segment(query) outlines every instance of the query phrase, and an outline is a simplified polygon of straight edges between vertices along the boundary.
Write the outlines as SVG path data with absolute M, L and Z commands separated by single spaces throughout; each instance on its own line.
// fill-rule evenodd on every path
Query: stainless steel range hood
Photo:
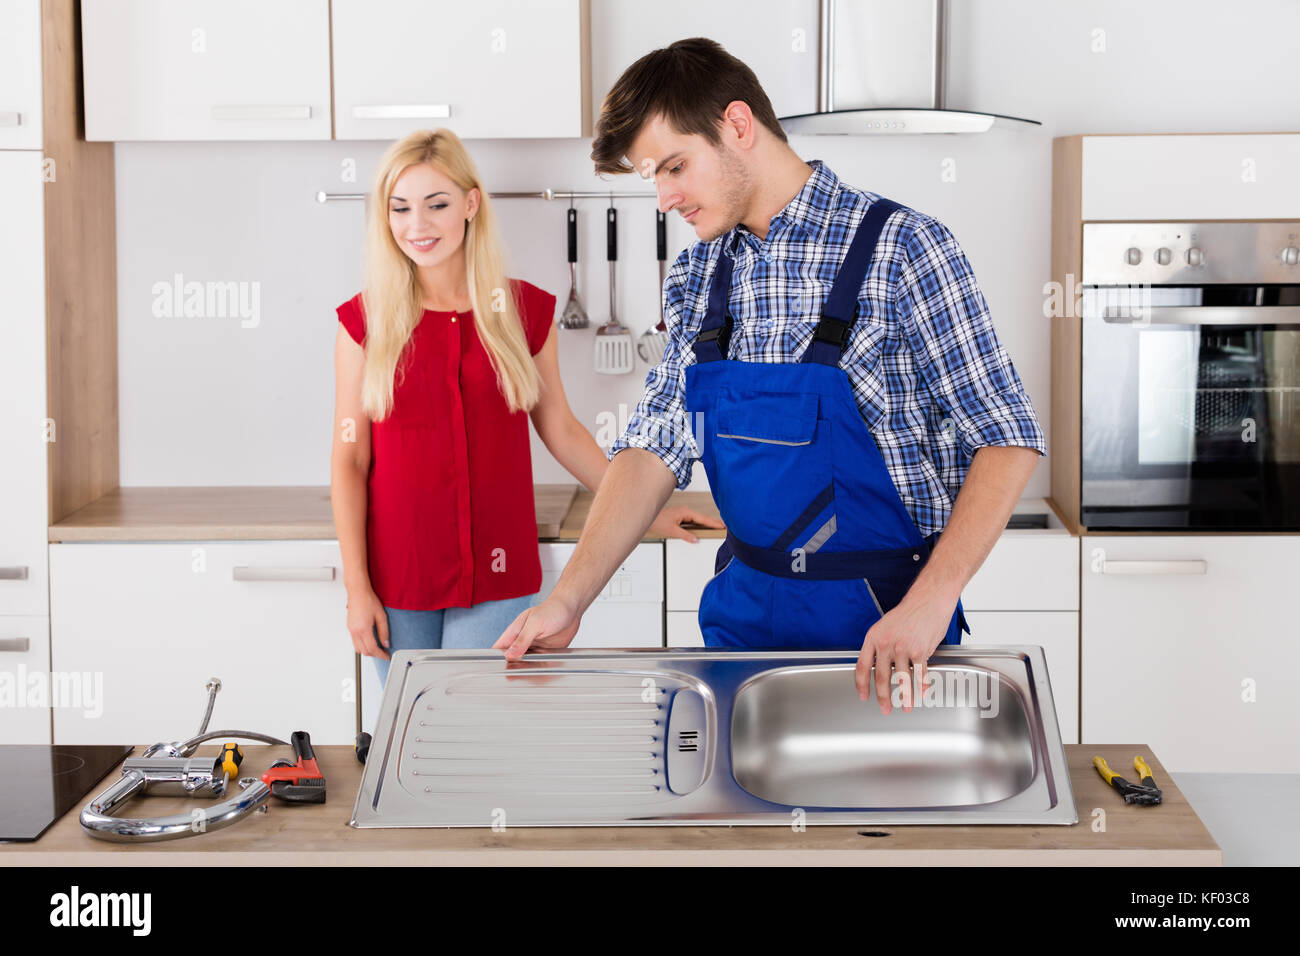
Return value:
M 938 133 L 978 133 L 997 128 L 1025 130 L 1042 123 L 997 113 L 946 109 L 947 1 L 895 0 L 820 0 L 818 112 L 779 118 L 788 135 L 864 135 Z

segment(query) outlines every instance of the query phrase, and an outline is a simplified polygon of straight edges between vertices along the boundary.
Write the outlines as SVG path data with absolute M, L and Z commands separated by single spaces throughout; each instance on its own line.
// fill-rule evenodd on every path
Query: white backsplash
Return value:
M 116 146 L 121 485 L 326 485 L 329 481 L 336 306 L 359 291 L 362 205 L 353 201 L 318 205 L 315 193 L 363 191 L 386 142 L 122 143 Z M 1044 123 L 1038 131 L 971 136 L 794 137 L 790 144 L 803 159 L 824 159 L 843 180 L 936 216 L 952 229 L 972 262 L 1000 336 L 1033 400 L 1050 444 L 1049 325 L 1041 312 L 1050 269 L 1051 137 L 1106 132 L 1220 132 L 1295 129 L 1290 53 L 1295 30 L 1254 31 L 1258 24 L 1300 19 L 1286 0 L 1253 0 L 1224 18 L 1213 0 L 1052 4 L 1023 0 L 963 0 L 952 5 L 948 105 L 1028 117 Z M 602 201 L 580 201 L 580 293 L 593 322 L 589 329 L 559 331 L 562 376 L 571 407 L 593 434 L 604 419 L 624 420 L 641 396 L 647 365 L 626 376 L 602 376 L 592 370 L 592 336 L 609 312 Z M 593 4 L 593 98 L 596 105 L 617 73 L 643 52 L 683 35 L 710 34 L 751 63 L 747 46 L 770 42 L 758 18 L 730 18 L 733 40 L 684 14 L 692 8 L 678 0 L 649 10 L 597 0 Z M 646 188 L 632 176 L 599 181 L 591 173 L 590 140 L 467 141 L 490 190 Z M 511 274 L 555 293 L 561 310 L 568 291 L 564 202 L 501 200 L 497 206 L 511 257 Z M 636 335 L 658 321 L 653 199 L 620 200 L 618 311 Z M 246 309 L 200 319 L 168 314 L 166 289 L 177 282 L 235 283 Z M 811 108 L 815 89 L 805 87 L 806 66 L 790 71 L 758 70 L 780 109 Z M 538 482 L 573 481 L 533 435 L 533 472 Z M 669 259 L 696 238 L 676 214 L 669 216 Z M 1046 458 L 1024 492 L 1029 498 L 1050 493 Z M 816 3 L 801 0 L 792 7 L 814 30 Z M 750 4 L 713 2 L 712 16 Z M 705 489 L 702 467 L 691 487 Z

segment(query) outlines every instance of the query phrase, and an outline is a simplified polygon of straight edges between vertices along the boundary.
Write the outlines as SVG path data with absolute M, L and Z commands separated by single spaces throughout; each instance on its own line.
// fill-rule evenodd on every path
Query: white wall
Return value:
M 122 485 L 327 484 L 333 389 L 334 307 L 359 290 L 361 203 L 316 204 L 315 192 L 364 190 L 384 143 L 206 143 L 124 143 L 116 145 L 121 451 Z M 1050 330 L 1040 308 L 1050 266 L 1051 138 L 1079 133 L 1293 131 L 1299 127 L 1293 65 L 1300 6 L 1287 0 L 1148 0 L 1140 5 L 1120 0 L 952 0 L 948 105 L 1041 120 L 1037 132 L 973 136 L 791 137 L 799 156 L 824 159 L 844 180 L 936 216 L 952 228 L 971 259 L 1004 342 L 1048 431 Z M 815 0 L 766 0 L 757 14 L 753 0 L 676 0 L 649 5 L 593 0 L 593 96 L 595 106 L 621 70 L 642 53 L 683 36 L 710 35 L 754 67 L 780 113 L 810 111 L 815 104 Z M 561 368 L 570 404 L 594 433 L 598 415 L 636 405 L 647 367 L 617 378 L 591 371 L 592 333 L 609 311 L 602 203 L 581 202 L 580 290 L 594 328 L 561 332 Z M 490 190 L 641 188 L 632 177 L 605 182 L 592 177 L 588 140 L 468 141 Z M 498 205 L 512 256 L 512 273 L 556 293 L 562 307 L 568 288 L 563 203 L 503 200 Z M 655 323 L 658 298 L 651 200 L 620 200 L 619 315 L 637 334 Z M 261 319 L 246 329 L 238 318 L 155 318 L 153 286 L 178 273 L 186 280 L 258 283 Z M 533 436 L 534 473 L 538 482 L 571 480 Z M 676 215 L 669 217 L 670 260 L 695 237 Z M 1025 493 L 1048 494 L 1048 462 L 1044 459 Z M 793 29 L 807 30 L 809 52 L 791 51 Z M 357 183 L 340 181 L 345 160 L 356 161 Z

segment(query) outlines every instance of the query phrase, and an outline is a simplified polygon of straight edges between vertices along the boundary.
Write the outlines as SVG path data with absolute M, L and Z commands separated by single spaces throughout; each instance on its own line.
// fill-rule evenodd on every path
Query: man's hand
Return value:
M 942 600 L 919 600 L 906 598 L 889 611 L 867 631 L 855 670 L 855 681 L 860 699 L 867 700 L 871 685 L 871 669 L 875 666 L 875 687 L 882 714 L 889 714 L 891 709 L 891 665 L 896 673 L 907 676 L 900 686 L 904 712 L 910 712 L 914 703 L 914 692 L 923 692 L 926 685 L 926 666 L 931 655 L 944 638 L 956 607 L 955 599 L 950 605 Z
M 725 529 L 725 524 L 719 519 L 710 517 L 684 505 L 668 505 L 661 510 L 647 532 L 647 536 L 668 538 L 673 537 L 682 538 L 694 544 L 700 539 L 688 530 L 680 527 L 682 523 L 688 522 L 720 530 Z
M 575 635 L 581 620 L 572 607 L 553 594 L 541 604 L 527 609 L 519 614 L 493 645 L 493 649 L 504 649 L 507 661 L 518 661 L 529 649 L 552 650 L 567 647 Z

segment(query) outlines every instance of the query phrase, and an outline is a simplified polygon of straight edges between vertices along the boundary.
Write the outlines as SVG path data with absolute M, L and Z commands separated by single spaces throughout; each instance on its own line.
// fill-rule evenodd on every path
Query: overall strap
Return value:
M 851 330 L 857 318 L 858 296 L 871 263 L 876 245 L 886 220 L 891 213 L 900 207 L 898 203 L 882 198 L 871 204 L 859 225 L 844 260 L 838 271 L 812 340 L 799 361 L 836 366 L 849 340 Z
M 725 242 L 720 245 L 719 259 L 710 284 L 706 314 L 693 346 L 697 363 L 725 360 L 732 330 L 733 322 L 727 307 L 732 275 L 732 258 L 725 251 Z

